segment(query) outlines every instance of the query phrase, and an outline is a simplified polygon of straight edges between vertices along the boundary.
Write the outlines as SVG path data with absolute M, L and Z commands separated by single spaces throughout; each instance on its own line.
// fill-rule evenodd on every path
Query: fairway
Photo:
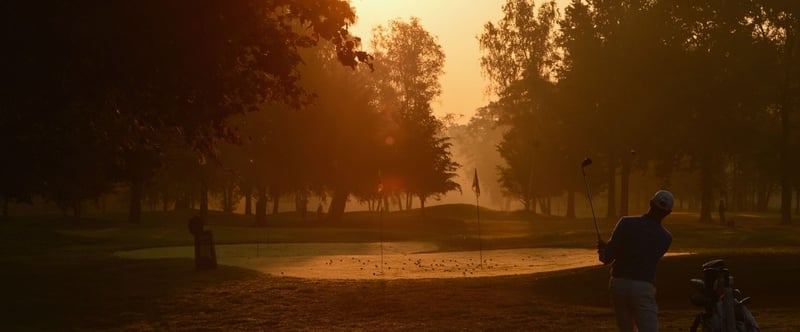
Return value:
M 393 214 L 383 219 L 383 275 L 380 271 L 381 227 L 370 213 L 350 213 L 343 223 L 318 225 L 299 222 L 290 214 L 276 216 L 267 227 L 256 228 L 243 215 L 213 214 L 209 226 L 214 231 L 219 268 L 211 271 L 194 271 L 192 240 L 185 227 L 188 213 L 153 213 L 141 224 L 129 224 L 111 217 L 77 221 L 56 218 L 13 221 L 0 227 L 1 263 L 6 267 L 3 293 L 13 300 L 0 305 L 2 331 L 110 330 L 147 331 L 377 330 L 386 331 L 431 330 L 615 331 L 607 289 L 609 268 L 598 263 L 593 245 L 594 229 L 591 220 L 515 215 L 486 210 L 479 239 L 469 206 L 433 206 L 425 219 L 413 213 Z M 677 213 L 666 224 L 677 240 L 659 267 L 658 286 L 661 326 L 664 331 L 686 331 L 700 309 L 688 303 L 692 292 L 687 279 L 702 276 L 701 263 L 716 258 L 726 259 L 742 293 L 753 298 L 750 308 L 764 331 L 798 331 L 796 274 L 800 273 L 800 254 L 797 249 L 800 227 L 777 225 L 775 219 L 762 216 L 740 217 L 739 228 L 697 223 L 695 214 Z M 599 220 L 605 234 L 615 225 L 613 220 Z M 476 265 L 483 255 L 484 268 Z

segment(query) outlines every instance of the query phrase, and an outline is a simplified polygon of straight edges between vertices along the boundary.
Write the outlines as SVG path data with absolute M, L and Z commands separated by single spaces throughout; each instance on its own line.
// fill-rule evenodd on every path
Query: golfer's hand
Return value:
M 603 263 L 604 264 L 608 264 L 609 260 L 606 254 L 606 248 L 607 244 L 605 241 L 599 240 L 597 244 L 598 251 L 597 249 L 598 257 L 599 261 Z

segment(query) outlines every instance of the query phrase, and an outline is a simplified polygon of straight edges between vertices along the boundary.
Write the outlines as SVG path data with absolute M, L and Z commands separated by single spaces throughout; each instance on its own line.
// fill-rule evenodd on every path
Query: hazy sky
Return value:
M 437 118 L 449 113 L 463 114 L 465 116 L 458 122 L 463 123 L 469 120 L 476 109 L 487 104 L 491 99 L 485 95 L 486 83 L 481 73 L 480 62 L 480 53 L 477 36 L 482 33 L 484 24 L 489 21 L 496 22 L 502 17 L 501 9 L 506 0 L 350 0 L 359 18 L 357 24 L 350 29 L 354 34 L 363 38 L 365 50 L 369 48 L 372 28 L 378 25 L 386 25 L 388 21 L 399 18 L 407 22 L 410 16 L 420 17 L 420 22 L 427 31 L 437 38 L 445 53 L 445 73 L 441 79 L 442 95 L 432 106 Z M 563 9 L 568 0 L 558 0 L 559 7 Z M 536 1 L 537 8 L 544 1 Z

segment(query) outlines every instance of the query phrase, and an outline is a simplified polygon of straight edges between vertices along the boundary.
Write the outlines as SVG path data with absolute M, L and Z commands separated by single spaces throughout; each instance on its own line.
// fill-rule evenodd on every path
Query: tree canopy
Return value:
M 10 85 L 0 107 L 4 112 L 0 125 L 8 151 L 35 151 L 39 153 L 20 153 L 4 167 L 3 177 L 23 179 L 23 183 L 2 186 L 3 197 L 7 200 L 24 199 L 37 192 L 64 201 L 85 199 L 105 191 L 113 181 L 129 181 L 134 196 L 160 163 L 167 140 L 181 139 L 201 154 L 209 154 L 218 140 L 237 140 L 238 136 L 227 123 L 230 116 L 256 110 L 266 103 L 284 103 L 297 107 L 307 103 L 312 95 L 299 85 L 300 75 L 297 68 L 302 61 L 299 51 L 325 41 L 333 44 L 338 62 L 351 67 L 369 60 L 369 55 L 359 49 L 359 40 L 348 33 L 347 26 L 355 21 L 353 10 L 346 1 L 333 0 L 317 1 L 278 0 L 274 1 L 243 0 L 186 2 L 182 1 L 90 1 L 8 2 L 3 4 L 5 52 L 2 63 Z M 133 203 L 131 220 L 139 219 Z M 71 192 L 63 187 L 81 188 L 79 192 Z
M 584 156 L 592 156 L 607 173 L 603 185 L 607 193 L 609 218 L 627 213 L 629 176 L 637 168 L 661 178 L 661 186 L 670 187 L 674 173 L 697 174 L 697 189 L 687 188 L 677 196 L 700 201 L 701 220 L 710 221 L 714 197 L 730 200 L 741 209 L 750 190 L 767 193 L 757 200 L 764 206 L 773 183 L 783 187 L 781 202 L 784 222 L 790 219 L 791 191 L 796 182 L 788 169 L 799 149 L 794 128 L 798 106 L 797 44 L 798 7 L 794 2 L 749 0 L 729 4 L 718 1 L 572 1 L 561 15 L 550 1 L 537 8 L 532 1 L 508 0 L 503 8 L 505 16 L 497 23 L 487 22 L 479 39 L 483 52 L 482 65 L 499 97 L 502 118 L 510 127 L 498 147 L 507 164 L 501 170 L 501 181 L 509 192 L 527 202 L 536 196 L 553 197 L 577 191 L 574 171 Z

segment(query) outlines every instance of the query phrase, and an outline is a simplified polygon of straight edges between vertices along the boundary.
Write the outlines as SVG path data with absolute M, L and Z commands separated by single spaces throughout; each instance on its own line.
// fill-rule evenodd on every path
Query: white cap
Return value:
M 660 190 L 656 192 L 651 200 L 654 206 L 665 211 L 671 211 L 674 204 L 674 197 L 672 193 L 666 190 Z

